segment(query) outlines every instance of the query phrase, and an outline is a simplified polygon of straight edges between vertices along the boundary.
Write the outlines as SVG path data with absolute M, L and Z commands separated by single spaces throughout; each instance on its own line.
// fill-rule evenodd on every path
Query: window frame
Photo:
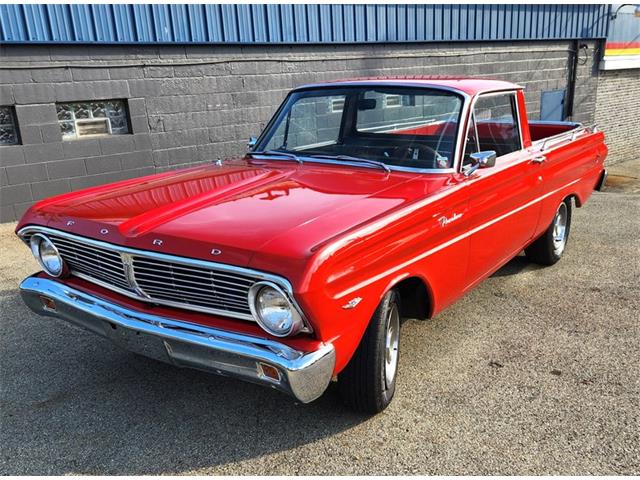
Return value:
M 475 110 L 477 102 L 480 98 L 503 95 L 510 95 L 513 99 L 513 105 L 515 114 L 514 118 L 517 123 L 517 128 L 519 140 L 519 149 L 504 155 L 498 156 L 497 159 L 522 151 L 524 148 L 524 143 L 522 131 L 521 113 L 518 98 L 519 89 L 510 89 L 508 90 L 504 90 L 485 92 L 478 94 L 473 99 L 469 107 L 468 122 L 474 121 L 477 148 L 479 148 L 479 141 L 477 129 L 477 124 L 475 121 Z M 464 156 L 466 149 L 469 125 L 468 124 L 461 142 L 462 151 L 461 149 L 459 164 L 457 168 L 458 173 L 462 173 L 463 168 Z
M 387 165 L 392 171 L 409 172 L 423 174 L 437 174 L 458 173 L 462 160 L 462 154 L 461 147 L 467 133 L 463 127 L 463 122 L 471 107 L 472 96 L 463 90 L 448 86 L 441 85 L 413 83 L 409 82 L 400 84 L 376 83 L 363 83 L 337 82 L 328 84 L 315 84 L 299 87 L 290 91 L 262 130 L 255 143 L 247 152 L 252 153 L 258 153 L 266 139 L 272 137 L 274 126 L 280 122 L 291 99 L 295 95 L 304 94 L 319 91 L 326 92 L 332 90 L 340 91 L 354 88 L 372 88 L 383 89 L 387 88 L 413 90 L 431 90 L 449 93 L 459 97 L 462 102 L 459 119 L 454 137 L 455 145 L 453 153 L 453 165 L 449 168 L 430 168 L 402 167 L 394 165 Z M 350 114 L 349 110 L 355 107 L 353 100 L 347 100 L 340 130 L 342 136 L 354 126 L 347 121 Z M 349 163 L 344 161 L 312 159 L 318 163 L 344 165 Z

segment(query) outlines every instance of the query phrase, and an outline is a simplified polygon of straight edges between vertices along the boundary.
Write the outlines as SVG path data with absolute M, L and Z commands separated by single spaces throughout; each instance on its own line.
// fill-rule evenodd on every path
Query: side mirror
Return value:
M 247 147 L 250 149 L 252 149 L 257 143 L 257 138 L 255 137 L 250 137 L 247 143 Z
M 473 173 L 479 168 L 487 168 L 494 167 L 496 162 L 497 154 L 495 151 L 492 150 L 488 151 L 483 151 L 470 154 L 472 162 L 463 173 L 467 176 L 469 176 Z

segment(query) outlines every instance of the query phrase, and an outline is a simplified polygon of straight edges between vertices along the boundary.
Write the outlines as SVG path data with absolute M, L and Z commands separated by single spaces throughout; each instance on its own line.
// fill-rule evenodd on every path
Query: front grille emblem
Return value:
M 109 230 L 105 228 L 104 228 L 100 230 L 100 233 L 104 235 L 109 233 Z
M 223 252 L 220 250 L 215 248 L 211 250 L 211 254 L 216 256 L 221 254 Z
M 160 239 L 154 239 L 152 243 L 154 244 L 152 245 L 161 246 L 163 243 L 164 242 Z
M 150 298 L 139 286 L 135 278 L 134 268 L 133 263 L 133 258 L 131 254 L 125 253 L 120 253 L 121 258 L 124 272 L 125 276 L 130 287 L 134 289 L 139 295 L 145 298 Z

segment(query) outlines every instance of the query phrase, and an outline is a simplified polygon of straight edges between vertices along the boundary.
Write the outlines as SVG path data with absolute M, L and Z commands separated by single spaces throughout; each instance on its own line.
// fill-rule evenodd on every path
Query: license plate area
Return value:
M 139 331 L 121 327 L 108 322 L 105 326 L 105 332 L 108 338 L 120 347 L 137 354 L 173 364 L 167 352 L 167 348 L 165 342 L 161 339 L 155 336 L 149 335 Z

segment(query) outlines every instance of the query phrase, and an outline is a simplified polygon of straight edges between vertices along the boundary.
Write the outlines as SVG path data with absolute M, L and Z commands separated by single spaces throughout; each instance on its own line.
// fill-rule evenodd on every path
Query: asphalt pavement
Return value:
M 57 321 L 37 317 L 24 306 L 16 289 L 21 279 L 38 268 L 27 249 L 13 235 L 14 224 L 0 225 L 1 258 L 0 273 L 0 474 L 594 474 L 640 474 L 640 192 L 633 180 L 593 196 L 583 208 L 574 211 L 569 243 L 563 259 L 554 267 L 540 268 L 518 256 L 467 296 L 429 322 L 407 321 L 402 330 L 400 370 L 395 400 L 384 413 L 371 417 L 351 413 L 342 406 L 334 387 L 312 405 L 295 404 L 288 396 L 261 387 L 200 372 L 179 369 L 129 354 L 100 338 Z M 640 177 L 638 161 L 621 176 Z

